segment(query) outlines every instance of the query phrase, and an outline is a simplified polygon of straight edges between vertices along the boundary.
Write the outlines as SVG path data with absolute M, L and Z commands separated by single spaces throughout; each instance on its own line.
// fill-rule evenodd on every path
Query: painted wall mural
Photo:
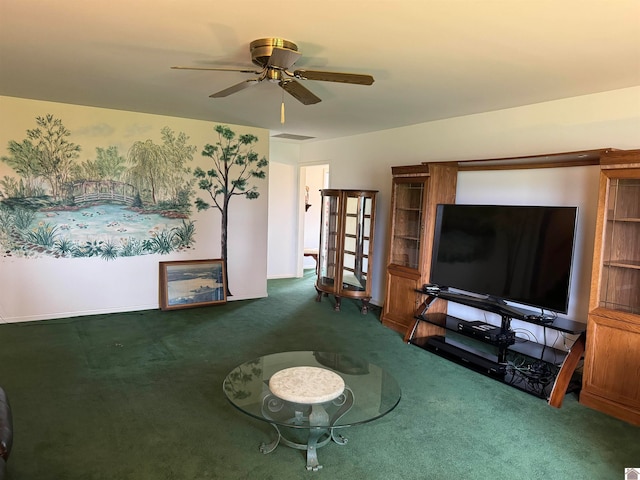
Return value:
M 189 142 L 189 137 L 166 126 L 160 132 L 161 144 L 150 139 L 134 141 L 126 153 L 121 153 L 116 146 L 96 147 L 95 157 L 79 162 L 82 146 L 73 142 L 72 132 L 65 127 L 62 119 L 48 114 L 35 118 L 35 128 L 26 130 L 26 138 L 9 140 L 6 154 L 0 158 L 16 173 L 15 177 L 4 175 L 0 180 L 0 247 L 6 256 L 98 257 L 110 261 L 120 256 L 133 256 L 153 253 L 164 254 L 191 248 L 195 242 L 195 221 L 190 219 L 191 207 L 195 205 L 199 211 L 214 207 L 221 213 L 221 242 L 222 258 L 227 268 L 227 237 L 229 201 L 233 196 L 241 195 L 250 200 L 259 197 L 258 187 L 249 183 L 253 179 L 265 179 L 268 160 L 251 149 L 259 138 L 251 134 L 236 135 L 229 127 L 221 125 L 213 127 L 218 137 L 215 143 L 204 145 L 201 155 L 211 161 L 206 168 L 190 166 L 197 148 Z M 208 194 L 208 201 L 199 197 L 194 200 L 197 188 Z
M 222 259 L 225 241 L 226 290 L 229 301 L 258 298 L 267 296 L 268 190 L 269 131 L 240 125 L 219 125 L 214 122 L 12 97 L 0 96 L 0 297 L 0 323 L 159 308 L 159 262 Z
M 193 159 L 196 147 L 188 143 L 188 136 L 183 132 L 176 132 L 165 126 L 161 132 L 162 143 L 158 144 L 149 139 L 135 141 L 124 154 L 114 146 L 97 147 L 94 157 L 79 162 L 82 145 L 73 142 L 72 133 L 65 127 L 62 119 L 47 114 L 35 118 L 35 128 L 27 130 L 25 139 L 13 139 L 8 142 L 7 153 L 0 158 L 13 169 L 18 178 L 5 175 L 0 180 L 0 247 L 5 255 L 32 257 L 47 255 L 58 257 L 99 257 L 109 261 L 117 257 L 157 253 L 164 254 L 191 247 L 195 241 L 195 224 L 189 218 L 195 180 L 188 165 Z
M 199 211 L 215 207 L 221 214 L 221 253 L 225 270 L 228 271 L 228 213 L 230 200 L 235 196 L 241 195 L 250 200 L 258 199 L 259 195 L 258 187 L 249 180 L 265 179 L 268 162 L 265 156 L 260 157 L 251 147 L 259 140 L 254 134 L 244 134 L 236 138 L 236 133 L 226 126 L 219 125 L 214 128 L 218 135 L 218 141 L 213 145 L 207 144 L 203 150 L 202 155 L 211 159 L 213 167 L 205 171 L 197 166 L 193 174 L 199 179 L 198 187 L 208 193 L 211 203 L 198 197 L 195 202 Z M 231 294 L 229 290 L 229 282 L 227 282 L 227 295 Z

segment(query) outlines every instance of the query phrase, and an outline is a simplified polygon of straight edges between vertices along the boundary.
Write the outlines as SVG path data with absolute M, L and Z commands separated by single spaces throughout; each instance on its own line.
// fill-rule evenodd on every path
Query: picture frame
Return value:
M 161 310 L 171 310 L 214 305 L 226 303 L 227 299 L 226 274 L 223 259 L 206 259 L 204 260 L 169 261 L 159 263 L 159 301 Z

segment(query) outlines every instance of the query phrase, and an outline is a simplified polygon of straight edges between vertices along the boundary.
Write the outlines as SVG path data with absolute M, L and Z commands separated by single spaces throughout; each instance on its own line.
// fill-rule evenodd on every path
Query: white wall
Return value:
M 197 213 L 194 207 L 191 218 L 196 226 L 195 244 L 190 249 L 165 255 L 152 254 L 133 257 L 121 257 L 108 261 L 97 257 L 79 258 L 57 258 L 3 251 L 0 255 L 0 320 L 9 322 L 158 308 L 159 261 L 221 258 L 220 215 L 215 209 Z M 197 147 L 191 167 L 198 165 L 205 169 L 212 167 L 200 153 L 205 143 L 215 143 L 218 139 L 214 123 L 177 118 L 6 97 L 0 97 L 0 156 L 8 156 L 7 145 L 11 139 L 21 143 L 26 137 L 26 130 L 36 128 L 35 117 L 50 114 L 61 120 L 71 134 L 67 140 L 82 146 L 79 162 L 95 158 L 97 147 L 117 146 L 120 154 L 126 155 L 133 142 L 150 140 L 161 145 L 160 132 L 162 127 L 169 126 L 175 133 L 184 132 L 189 136 L 189 143 Z M 242 196 L 233 196 L 229 206 L 228 249 L 228 276 L 232 300 L 266 297 L 268 180 L 255 180 L 260 196 L 251 201 Z M 250 133 L 260 138 L 253 148 L 260 157 L 269 157 L 269 138 L 266 130 L 229 125 L 237 135 Z M 0 162 L 0 179 L 17 174 L 4 162 Z M 197 195 L 206 198 L 206 192 L 197 189 Z
M 299 222 L 304 208 L 300 205 L 303 201 L 298 192 L 299 174 L 298 162 L 300 154 L 300 148 L 298 144 L 276 140 L 270 142 L 270 162 L 268 220 L 268 251 L 267 278 L 288 278 L 297 276 L 298 267 L 301 261 L 301 236 L 299 232 Z
M 268 243 L 268 253 L 267 278 L 286 278 L 296 276 L 297 264 L 298 240 L 297 223 L 298 213 L 297 188 L 298 170 L 297 166 L 272 161 L 270 165 L 270 176 L 269 187 L 271 194 L 269 200 Z
M 331 188 L 379 189 L 373 273 L 372 302 L 380 305 L 383 301 L 385 263 L 388 246 L 387 232 L 391 189 L 391 166 L 417 164 L 422 162 L 490 158 L 572 151 L 609 147 L 624 149 L 640 148 L 640 87 L 619 90 L 427 123 L 340 139 L 303 144 L 301 150 L 301 163 L 327 161 L 331 166 Z M 502 203 L 508 203 L 516 199 L 508 187 L 518 181 L 528 200 L 542 203 L 572 201 L 564 198 L 567 188 L 576 189 L 585 226 L 583 232 L 586 237 L 592 236 L 586 225 L 594 216 L 593 175 L 570 169 L 546 169 L 538 173 L 518 171 L 506 172 L 499 186 L 488 187 L 493 178 L 497 178 L 495 172 L 480 172 L 472 183 L 485 185 L 498 195 Z M 590 273 L 588 249 L 593 242 L 585 237 L 579 261 L 574 271 L 580 285 L 587 283 Z M 572 299 L 575 314 L 582 315 L 587 301 L 582 286 Z M 457 197 L 473 202 L 481 196 L 470 191 L 462 175 Z M 563 188 L 550 187 L 559 183 Z

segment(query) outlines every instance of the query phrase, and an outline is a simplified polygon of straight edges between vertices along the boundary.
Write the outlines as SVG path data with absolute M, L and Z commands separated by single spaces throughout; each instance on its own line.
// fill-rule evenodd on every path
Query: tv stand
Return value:
M 416 313 L 414 325 L 405 333 L 405 341 L 453 361 L 473 370 L 548 401 L 551 406 L 558 408 L 562 405 L 565 393 L 580 386 L 579 382 L 572 382 L 576 368 L 584 353 L 586 325 L 568 319 L 556 318 L 551 321 L 525 309 L 520 309 L 504 303 L 444 290 L 424 289 L 417 292 L 426 295 L 426 299 Z M 510 323 L 515 319 L 566 334 L 578 335 L 569 352 L 515 336 Z M 500 325 L 492 325 L 481 321 L 460 319 L 443 312 L 441 299 L 500 315 Z

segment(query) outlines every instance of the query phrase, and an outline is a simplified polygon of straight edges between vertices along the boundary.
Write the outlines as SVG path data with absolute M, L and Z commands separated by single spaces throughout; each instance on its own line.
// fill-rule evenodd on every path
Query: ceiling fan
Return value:
M 253 63 L 262 68 L 258 70 L 247 68 L 224 68 L 175 66 L 170 68 L 175 69 L 219 71 L 224 71 L 256 74 L 257 78 L 249 79 L 210 95 L 213 98 L 225 97 L 260 83 L 265 80 L 276 83 L 285 91 L 305 105 L 318 103 L 322 100 L 296 80 L 313 80 L 354 84 L 361 85 L 371 85 L 375 81 L 371 75 L 297 69 L 293 71 L 289 70 L 301 56 L 295 43 L 279 38 L 264 38 L 250 42 L 250 51 Z

